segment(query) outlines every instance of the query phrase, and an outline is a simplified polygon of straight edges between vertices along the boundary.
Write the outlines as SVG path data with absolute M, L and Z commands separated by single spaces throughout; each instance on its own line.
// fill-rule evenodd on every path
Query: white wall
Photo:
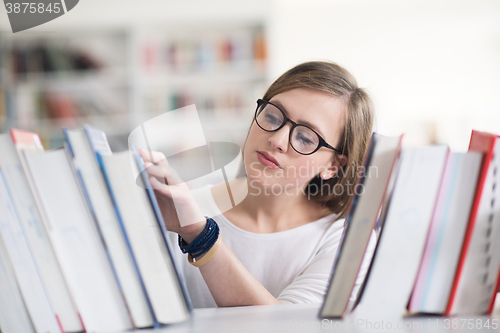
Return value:
M 428 143 L 432 130 L 436 131 L 437 141 L 450 144 L 453 149 L 466 150 L 471 128 L 494 131 L 500 135 L 500 0 L 436 0 L 432 1 L 384 0 L 347 0 L 325 1 L 277 0 L 270 15 L 270 71 L 273 78 L 298 62 L 316 59 L 329 59 L 341 64 L 353 73 L 361 86 L 367 88 L 375 100 L 378 114 L 378 131 L 387 134 L 406 132 L 406 143 Z
M 198 23 L 202 24 L 208 22 L 249 20 L 260 19 L 265 8 L 269 2 L 265 0 L 240 0 L 236 1 L 226 0 L 213 0 L 209 1 L 199 0 L 180 1 L 176 0 L 80 0 L 76 7 L 66 14 L 54 20 L 29 30 L 29 32 L 43 32 L 60 31 L 60 29 L 82 29 L 133 26 L 167 25 L 172 23 L 178 25 L 183 23 L 192 25 Z M 2 3 L 0 7 L 0 31 L 11 31 L 5 8 Z

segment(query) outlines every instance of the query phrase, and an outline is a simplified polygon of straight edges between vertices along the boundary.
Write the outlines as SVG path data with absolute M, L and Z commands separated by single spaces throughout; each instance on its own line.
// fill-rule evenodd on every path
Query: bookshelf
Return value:
M 265 28 L 261 22 L 243 25 L 235 24 L 231 25 L 187 26 L 174 30 L 170 28 L 142 31 L 137 34 L 138 46 L 135 50 L 138 65 L 135 80 L 138 102 L 136 108 L 142 111 L 140 121 L 150 119 L 169 110 L 173 110 L 191 104 L 196 105 L 207 139 L 211 141 L 228 141 L 242 144 L 252 117 L 256 98 L 264 93 L 266 82 L 266 61 Z
M 119 27 L 98 30 L 84 29 L 53 33 L 33 33 L 7 35 L 1 40 L 0 67 L 0 132 L 12 127 L 38 132 L 45 147 L 59 147 L 63 141 L 61 127 L 75 128 L 87 123 L 106 132 L 113 150 L 126 149 L 128 134 L 143 122 L 163 113 L 190 104 L 196 104 L 208 141 L 229 141 L 242 144 L 252 117 L 255 101 L 264 91 L 266 83 L 266 31 L 264 22 L 247 23 L 206 24 L 145 29 L 134 27 Z
M 52 33 L 29 33 L 17 35 L 6 35 L 3 44 L 1 57 L 2 69 L 2 81 L 4 89 L 5 126 L 2 130 L 12 126 L 40 133 L 43 143 L 48 147 L 58 147 L 62 141 L 62 127 L 77 127 L 87 123 L 102 128 L 113 138 L 124 134 L 129 123 L 130 111 L 127 100 L 130 93 L 127 70 L 129 65 L 124 57 L 126 45 L 126 33 L 118 30 L 107 31 L 87 31 Z

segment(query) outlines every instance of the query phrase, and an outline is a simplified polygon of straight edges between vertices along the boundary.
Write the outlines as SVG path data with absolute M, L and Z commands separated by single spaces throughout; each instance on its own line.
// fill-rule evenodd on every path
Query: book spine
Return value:
M 339 244 L 338 249 L 342 249 L 344 243 L 346 238 L 349 231 L 349 227 L 351 224 L 353 215 L 356 208 L 357 201 L 359 200 L 360 195 L 355 192 L 354 196 L 351 203 L 349 212 L 344 228 Z M 370 145 L 366 154 L 363 164 L 366 168 L 369 164 L 372 156 L 375 149 L 376 141 L 376 137 L 375 133 L 373 133 L 370 141 Z M 340 257 L 341 254 L 339 250 L 336 254 L 336 256 L 331 274 L 333 281 L 333 278 L 335 271 L 336 264 Z M 365 176 L 358 178 L 357 186 L 364 184 Z M 365 175 L 365 173 L 362 174 Z
M 121 215 L 119 209 L 113 189 L 107 173 L 105 163 L 103 157 L 100 153 L 96 151 L 96 157 L 101 169 L 105 180 L 107 185 L 108 190 L 112 200 L 115 213 L 119 223 L 120 229 L 122 233 L 131 258 L 133 263 L 134 268 L 140 282 L 141 288 L 145 296 L 148 307 L 153 319 L 154 327 L 155 328 L 161 327 L 156 317 L 150 298 L 148 294 L 141 274 L 139 268 L 136 258 L 133 252 L 131 243 L 129 238 Z
M 495 300 L 498 292 L 500 288 L 500 266 L 499 269 L 497 273 L 497 279 L 493 290 L 492 291 L 492 296 L 486 314 L 490 315 L 493 311 L 494 306 L 495 304 Z M 496 144 L 500 144 L 500 140 L 497 136 L 496 143 Z M 499 172 L 496 168 L 494 171 L 494 176 L 498 172 Z M 494 187 L 499 186 L 499 184 L 495 183 L 494 182 Z M 496 158 L 500 158 L 499 156 L 496 156 Z
M 459 283 L 468 254 L 477 217 L 484 187 L 489 167 L 490 167 L 493 155 L 494 147 L 494 139 L 492 136 L 488 142 L 483 142 L 488 146 L 487 151 L 483 156 L 480 173 L 473 204 L 471 210 L 463 244 L 455 276 L 450 293 L 450 295 L 444 315 L 449 315 L 451 314 Z M 469 149 L 474 146 L 475 133 L 473 132 Z
M 337 266 L 341 256 L 342 249 L 346 240 L 350 225 L 351 225 L 353 215 L 359 198 L 359 194 L 354 191 L 354 196 L 352 200 L 350 205 L 349 212 L 346 218 L 344 227 L 335 257 L 331 272 L 330 273 L 330 277 L 327 285 L 329 290 L 332 285 L 334 281 Z M 372 134 L 368 148 L 364 158 L 363 166 L 368 166 L 372 156 L 375 149 L 376 141 L 376 134 L 372 132 Z M 327 295 L 325 295 L 321 308 L 318 315 L 321 320 L 322 316 L 326 302 Z M 364 177 L 359 177 L 355 186 L 362 185 L 365 179 Z M 346 304 L 346 310 L 348 305 Z
M 155 195 L 147 175 L 146 169 L 143 163 L 142 159 L 135 147 L 133 151 L 134 156 L 139 168 L 141 176 L 146 186 L 146 190 L 151 204 L 156 217 L 157 222 L 159 226 L 166 246 L 168 251 L 169 257 L 172 262 L 173 267 L 182 292 L 185 303 L 190 314 L 193 310 L 192 304 L 184 281 L 181 277 L 173 253 L 169 238 L 168 237 L 168 230 L 167 230 Z
M 98 152 L 102 154 L 112 154 L 106 135 L 103 131 L 99 130 L 88 125 L 84 125 L 84 130 L 91 148 L 93 152 Z
M 386 183 L 379 207 L 383 210 L 383 206 L 387 196 L 390 191 L 388 186 L 391 186 L 391 177 L 398 177 L 396 175 L 401 151 L 401 147 L 403 135 L 401 135 L 399 141 L 397 151 L 391 167 L 389 180 Z M 355 305 L 359 302 L 359 298 L 361 297 L 365 283 L 369 277 L 370 270 L 375 257 L 378 246 L 378 239 L 374 251 L 371 258 L 369 267 L 361 288 L 358 292 L 359 297 L 357 297 Z M 378 220 L 376 216 L 373 222 L 373 228 L 372 232 L 377 229 Z M 357 275 L 360 271 L 363 263 L 361 260 Z M 348 303 L 343 315 L 347 315 L 348 309 Z M 365 255 L 368 247 L 369 241 L 365 245 Z M 385 216 L 380 215 L 380 219 L 385 219 Z M 386 213 L 387 209 L 386 212 L 382 211 L 381 213 Z M 392 187 L 394 184 L 392 182 Z
M 68 152 L 69 152 L 69 156 L 72 158 L 74 158 L 75 155 L 74 152 L 71 142 L 71 141 L 69 138 L 68 132 L 68 128 L 64 126 L 63 131 L 64 140 L 67 144 Z M 76 170 L 76 165 L 75 168 Z M 73 161 L 74 163 L 74 160 Z

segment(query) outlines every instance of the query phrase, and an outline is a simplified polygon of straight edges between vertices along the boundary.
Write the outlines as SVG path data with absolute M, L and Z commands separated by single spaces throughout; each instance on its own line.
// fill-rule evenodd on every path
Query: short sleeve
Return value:
M 322 303 L 327 290 L 328 284 L 334 261 L 338 248 L 343 228 L 330 235 L 326 242 L 319 250 L 309 264 L 293 279 L 292 283 L 283 290 L 277 298 L 281 303 L 286 304 Z M 374 231 L 372 233 L 351 296 L 350 301 L 355 300 L 358 291 L 366 276 L 374 251 L 376 243 L 376 236 Z

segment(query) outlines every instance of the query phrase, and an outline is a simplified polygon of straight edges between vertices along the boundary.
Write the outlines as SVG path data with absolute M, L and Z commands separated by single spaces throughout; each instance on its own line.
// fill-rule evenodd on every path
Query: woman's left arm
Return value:
M 214 257 L 206 264 L 199 269 L 216 303 L 219 307 L 224 306 L 267 305 L 272 304 L 281 304 L 244 266 L 227 245 L 222 241 Z

